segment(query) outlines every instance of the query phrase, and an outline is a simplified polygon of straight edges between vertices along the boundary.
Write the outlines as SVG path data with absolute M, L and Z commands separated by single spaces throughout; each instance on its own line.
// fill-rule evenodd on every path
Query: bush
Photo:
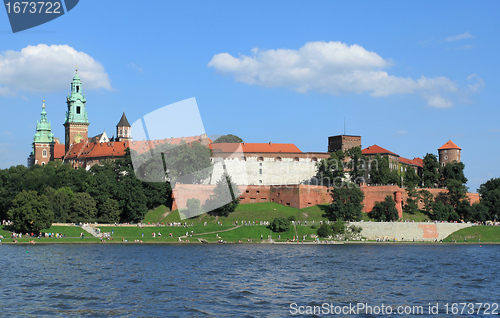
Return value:
M 289 216 L 288 219 L 290 221 L 295 221 L 296 220 L 295 216 L 291 215 L 293 216 Z
M 274 232 L 285 232 L 289 230 L 290 226 L 290 221 L 284 218 L 276 218 L 270 223 L 269 228 Z
M 344 234 L 345 232 L 345 224 L 343 220 L 338 220 L 338 221 L 334 223 L 331 227 L 334 234 Z
M 320 226 L 317 231 L 318 236 L 322 237 L 327 238 L 333 235 L 334 234 L 332 229 L 331 226 L 325 223 Z
M 361 227 L 356 227 L 355 225 L 351 225 L 353 226 L 350 226 L 350 229 L 353 234 L 356 234 L 361 233 L 362 229 Z

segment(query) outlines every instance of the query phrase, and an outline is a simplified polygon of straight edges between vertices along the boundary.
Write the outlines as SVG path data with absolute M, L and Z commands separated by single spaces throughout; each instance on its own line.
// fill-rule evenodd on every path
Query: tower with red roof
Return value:
M 456 145 L 455 143 L 450 140 L 449 141 L 439 148 L 438 147 L 439 163 L 441 166 L 445 166 L 448 163 L 455 161 L 457 162 L 461 162 L 461 148 Z

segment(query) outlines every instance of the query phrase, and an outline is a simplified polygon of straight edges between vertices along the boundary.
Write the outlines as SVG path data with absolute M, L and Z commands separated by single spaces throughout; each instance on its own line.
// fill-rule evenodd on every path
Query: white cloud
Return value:
M 102 64 L 84 52 L 80 52 L 67 45 L 52 45 L 40 44 L 36 46 L 28 46 L 18 51 L 8 50 L 0 54 L 0 95 L 15 95 L 17 91 L 38 92 L 48 92 L 67 89 L 75 73 L 75 67 L 78 66 L 78 73 L 84 85 L 84 90 L 102 89 L 112 90 L 108 75 L 105 71 Z
M 449 108 L 453 106 L 452 102 L 446 99 L 440 95 L 439 94 L 435 94 L 433 95 L 429 95 L 425 97 L 429 106 L 439 108 Z
M 446 38 L 447 43 L 448 42 L 451 42 L 460 40 L 470 38 L 474 38 L 474 36 L 468 32 L 465 32 L 465 33 L 457 35 L 450 36 Z
M 399 136 L 403 136 L 408 134 L 408 131 L 404 130 L 400 130 L 398 131 L 397 131 L 395 135 L 399 137 Z
M 285 49 L 265 50 L 253 49 L 251 56 L 242 55 L 236 58 L 226 52 L 214 55 L 208 66 L 214 68 L 222 74 L 234 76 L 235 80 L 243 83 L 268 87 L 285 87 L 304 93 L 311 91 L 334 94 L 357 93 L 369 92 L 373 96 L 386 96 L 396 94 L 421 94 L 427 100 L 429 106 L 440 107 L 445 104 L 452 105 L 452 102 L 443 96 L 448 93 L 458 91 L 457 84 L 445 77 L 430 78 L 423 76 L 417 79 L 399 77 L 389 74 L 381 69 L 389 67 L 391 63 L 374 52 L 370 52 L 358 45 L 349 45 L 339 42 L 308 42 L 298 50 Z M 433 96 L 430 100 L 427 96 Z M 436 101 L 441 98 L 441 102 Z
M 468 78 L 466 79 L 470 81 L 475 80 L 475 83 L 471 84 L 468 85 L 469 89 L 471 93 L 479 93 L 481 89 L 485 85 L 483 79 L 481 78 L 476 74 L 472 74 L 467 77 Z
M 140 73 L 143 73 L 143 68 L 138 66 L 134 63 L 129 63 L 127 66 L 135 70 Z

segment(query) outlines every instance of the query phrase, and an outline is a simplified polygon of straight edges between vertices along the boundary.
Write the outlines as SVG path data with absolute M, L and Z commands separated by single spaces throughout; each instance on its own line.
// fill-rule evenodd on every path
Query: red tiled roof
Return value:
M 416 166 L 423 167 L 423 160 L 419 158 L 410 159 L 402 157 L 399 157 L 399 162 L 404 164 Z
M 164 144 L 179 145 L 183 141 L 189 144 L 193 142 L 202 142 L 207 141 L 205 142 L 209 143 L 213 142 L 208 138 L 201 136 L 191 136 L 193 137 L 172 138 L 168 139 L 148 140 L 137 141 L 133 141 L 129 143 L 129 147 L 134 150 L 139 154 L 141 154 L 148 151 L 148 150 L 156 148 L 156 146 Z
M 97 143 L 88 143 L 85 148 L 81 152 L 79 158 L 84 158 L 89 159 L 93 158 L 114 157 L 121 157 L 125 155 L 125 150 L 127 147 L 127 142 L 119 142 Z
M 80 143 L 78 143 L 71 145 L 68 151 L 64 157 L 64 159 L 70 159 L 78 157 L 78 156 L 84 147 L 85 147 L 86 143 L 82 142 Z
M 399 160 L 399 162 L 404 164 L 411 165 L 413 164 L 412 160 L 402 157 L 400 157 Z
M 416 158 L 413 159 L 413 160 L 418 166 L 423 167 L 424 165 L 423 159 L 422 159 L 418 157 Z
M 216 144 L 210 144 L 209 147 L 215 152 L 234 152 L 240 145 L 242 148 L 244 153 L 303 153 L 298 147 L 293 144 L 277 143 L 240 143 L 242 144 L 234 143 L 218 143 Z
M 377 145 L 372 145 L 362 150 L 362 154 L 364 155 L 381 154 L 390 154 L 396 156 L 400 156 L 392 152 Z
M 451 149 L 457 149 L 461 150 L 462 149 L 455 144 L 455 143 L 450 140 L 449 141 L 444 144 L 444 145 L 439 148 L 438 149 L 438 150 Z
M 125 155 L 125 149 L 128 147 L 127 142 L 119 142 L 97 143 L 99 142 L 83 143 L 84 142 L 72 145 L 69 150 L 64 159 L 69 159 L 84 158 L 89 159 L 93 158 L 114 157 L 121 157 Z
M 63 158 L 65 154 L 65 146 L 64 144 L 60 144 L 57 140 L 56 143 L 54 145 L 54 158 L 57 159 L 63 159 Z

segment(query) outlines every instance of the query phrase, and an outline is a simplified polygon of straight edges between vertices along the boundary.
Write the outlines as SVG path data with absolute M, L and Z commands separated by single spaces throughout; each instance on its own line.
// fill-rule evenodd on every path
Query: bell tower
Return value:
M 88 141 L 88 129 L 89 123 L 86 108 L 86 101 L 85 96 L 82 92 L 82 83 L 76 69 L 76 73 L 71 83 L 71 91 L 68 95 L 67 100 L 67 108 L 66 117 L 64 125 L 65 129 L 65 152 L 67 152 L 72 145 L 76 143 Z
M 116 134 L 118 141 L 129 141 L 132 139 L 131 136 L 131 125 L 130 125 L 124 112 L 119 122 L 116 126 Z
M 40 120 L 37 124 L 36 128 L 36 132 L 33 139 L 33 143 L 32 147 L 33 149 L 28 161 L 28 165 L 31 166 L 35 164 L 44 165 L 50 161 L 54 161 L 54 136 L 51 130 L 51 125 L 47 118 L 47 113 L 45 109 L 45 99 L 43 101 L 41 116 Z

